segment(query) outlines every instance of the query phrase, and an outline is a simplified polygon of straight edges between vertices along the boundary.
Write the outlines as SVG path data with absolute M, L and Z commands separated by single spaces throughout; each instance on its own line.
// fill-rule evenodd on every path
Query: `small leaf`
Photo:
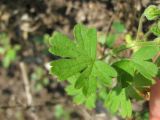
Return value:
M 106 44 L 108 47 L 112 47 L 116 40 L 117 36 L 116 34 L 111 34 L 111 33 L 107 35 L 106 40 Z
M 114 30 L 116 30 L 117 33 L 121 33 L 124 32 L 125 28 L 124 24 L 119 21 L 114 21 L 112 26 Z
M 135 59 L 131 60 L 133 61 L 138 72 L 142 74 L 142 75 L 148 79 L 152 80 L 154 76 L 155 77 L 157 75 L 158 71 L 158 69 L 156 65 L 150 62 L 146 61 L 139 60 Z
M 6 68 L 9 67 L 10 63 L 15 59 L 16 59 L 16 51 L 15 50 L 10 48 L 6 53 L 6 54 L 2 62 L 4 67 Z
M 97 40 L 97 36 L 96 29 L 94 29 L 90 28 L 90 29 L 86 27 L 81 24 L 77 24 L 74 28 L 74 35 L 76 39 L 77 45 L 80 50 L 83 51 L 83 55 L 85 53 L 87 53 L 88 57 L 90 57 L 94 60 L 96 57 L 96 50 Z
M 145 9 L 144 14 L 148 20 L 153 20 L 157 19 L 160 15 L 160 10 L 157 6 L 153 5 L 151 5 Z
M 154 82 L 154 81 L 146 78 L 140 74 L 138 74 L 134 76 L 132 85 L 133 85 L 138 88 L 142 87 L 143 88 L 151 86 Z
M 106 42 L 106 34 L 102 33 L 98 33 L 98 42 L 102 44 L 103 46 Z
M 76 81 L 79 76 L 79 74 L 77 75 L 72 77 L 68 79 L 70 83 L 70 85 L 68 85 L 65 89 L 68 95 L 74 96 L 73 97 L 73 101 L 77 104 L 85 104 L 86 107 L 90 109 L 96 108 L 95 107 L 96 98 L 96 94 L 95 92 L 93 93 L 89 96 L 85 96 L 82 91 L 82 89 L 76 89 L 75 86 Z
M 65 36 L 63 34 L 56 32 L 55 32 L 53 36 L 49 39 L 50 45 L 52 46 L 49 50 L 52 54 L 57 55 L 63 57 L 69 57 L 73 58 L 77 57 L 78 53 L 78 49 L 76 47 L 75 43 L 73 42 Z
M 160 35 L 160 21 L 157 21 L 159 22 L 151 27 L 151 32 L 155 35 L 159 37 Z
M 84 58 L 80 58 L 78 59 L 64 59 L 56 60 L 52 62 L 51 61 L 51 66 L 54 66 L 52 67 L 51 67 L 51 71 L 50 71 L 51 73 L 56 75 L 58 76 L 60 80 L 64 80 L 67 79 L 67 78 L 72 76 L 76 74 L 85 68 L 87 65 L 88 64 L 91 62 Z
M 75 86 L 75 88 L 79 89 L 79 88 L 83 87 L 83 86 L 86 82 L 88 79 L 88 75 L 89 77 L 92 67 L 93 66 L 88 66 L 88 68 L 83 71 L 77 80 Z
M 130 85 L 126 87 L 127 95 L 134 99 L 140 100 L 144 99 L 144 95 L 142 94 L 145 90 L 146 91 L 147 88 L 150 88 L 151 85 L 153 85 L 155 80 L 148 79 L 142 75 L 138 73 L 139 74 L 136 74 L 133 78 L 132 84 L 131 82 Z
M 113 64 L 113 66 L 117 67 L 123 70 L 128 73 L 132 76 L 134 76 L 135 68 L 134 63 L 132 61 L 125 59 L 123 60 L 121 60 Z
M 90 109 L 95 108 L 97 106 L 95 104 L 96 100 L 96 96 L 97 95 L 93 94 L 92 95 L 88 97 L 85 103 L 86 107 Z
M 131 117 L 132 113 L 132 108 L 130 100 L 126 97 L 126 92 L 125 88 L 121 89 L 123 88 L 119 89 L 114 89 L 111 91 L 110 92 L 107 97 L 105 103 L 106 108 L 108 108 L 113 114 L 117 112 L 119 112 L 119 113 L 123 118 L 130 117 Z
M 112 67 L 105 63 L 101 61 L 96 61 L 95 64 L 95 71 L 97 75 L 95 76 L 99 78 L 99 80 L 100 80 L 104 83 L 106 84 L 104 85 L 112 85 L 112 78 L 117 76 L 117 73 Z
M 141 48 L 132 55 L 133 60 L 134 59 L 141 60 L 148 60 L 153 58 L 159 51 L 159 47 L 155 46 L 145 46 Z
M 119 73 L 117 78 L 118 84 L 117 82 L 117 86 L 121 86 L 123 88 L 128 87 L 131 83 L 132 85 L 133 80 L 133 77 L 129 74 L 127 72 L 121 71 L 119 69 L 118 73 Z
M 138 100 L 142 100 L 144 98 L 138 93 L 140 93 L 134 86 L 130 85 L 127 87 L 126 88 L 126 94 L 131 98 Z

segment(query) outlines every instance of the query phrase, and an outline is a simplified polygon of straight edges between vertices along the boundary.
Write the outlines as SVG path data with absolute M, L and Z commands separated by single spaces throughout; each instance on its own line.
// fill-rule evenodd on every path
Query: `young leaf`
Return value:
M 53 61 L 51 64 L 51 73 L 56 75 L 60 78 L 58 79 L 64 80 L 79 73 L 80 73 L 79 77 L 78 77 L 76 82 L 75 87 L 79 89 L 81 88 L 84 90 L 82 90 L 85 95 L 91 95 L 91 93 L 96 92 L 97 85 L 97 81 L 101 81 L 105 83 L 108 87 L 112 85 L 112 78 L 117 76 L 117 74 L 115 70 L 104 62 L 96 60 L 96 53 L 97 39 L 96 30 L 87 28 L 81 24 L 79 24 L 75 26 L 74 31 L 75 41 L 70 40 L 65 36 L 59 33 L 55 33 L 50 39 L 50 44 L 51 46 L 50 51 L 51 53 L 61 57 L 61 59 Z
M 126 87 L 126 95 L 130 97 L 131 98 L 138 100 L 142 100 L 143 98 L 144 97 L 140 95 L 140 91 L 137 91 L 139 90 L 134 87 L 135 86 L 129 85 L 130 86 Z
M 133 61 L 136 68 L 138 72 L 142 74 L 142 75 L 148 79 L 152 80 L 154 76 L 156 76 L 158 72 L 158 69 L 156 65 L 150 62 L 146 61 L 144 61 L 136 59 L 131 60 Z
M 134 59 L 141 60 L 148 60 L 153 58 L 159 51 L 159 47 L 155 46 L 145 46 L 141 48 L 132 55 L 133 60 Z
M 145 46 L 141 48 L 132 55 L 132 60 L 130 60 L 134 63 L 135 67 L 139 73 L 140 73 L 145 77 L 148 79 L 152 80 L 155 75 L 156 77 L 158 70 L 158 69 L 156 65 L 154 63 L 146 61 L 147 60 L 149 60 L 153 58 L 159 51 L 159 47 L 155 46 Z
M 7 52 L 2 63 L 4 64 L 2 65 L 6 68 L 9 67 L 10 63 L 16 58 L 16 50 L 15 50 L 11 48 L 7 51 Z
M 131 60 L 123 59 L 125 60 L 121 60 L 114 63 L 113 66 L 118 67 L 118 68 L 123 70 L 128 73 L 132 76 L 134 76 L 135 71 L 135 67 L 133 62 Z
M 115 43 L 117 36 L 118 35 L 114 34 L 109 33 L 106 38 L 106 45 L 111 48 L 111 46 L 112 48 L 114 43 Z
M 159 37 L 160 35 L 160 21 L 157 21 L 159 22 L 151 27 L 151 32 L 155 35 Z
M 153 20 L 157 19 L 160 15 L 160 10 L 157 6 L 153 5 L 151 5 L 145 9 L 144 14 L 148 20 Z
M 93 93 L 89 96 L 85 96 L 82 91 L 82 89 L 76 89 L 75 86 L 76 81 L 79 75 L 79 74 L 77 75 L 72 77 L 68 79 L 68 80 L 70 84 L 71 85 L 68 85 L 65 89 L 68 95 L 74 96 L 73 97 L 73 101 L 77 104 L 85 104 L 86 107 L 90 109 L 96 108 L 95 107 L 96 98 L 96 94 L 95 92 Z
M 153 86 L 154 80 L 148 79 L 142 75 L 138 73 L 139 74 L 136 74 L 133 78 L 132 83 L 126 87 L 127 95 L 130 96 L 130 97 L 135 99 L 140 100 L 144 99 L 144 95 L 142 94 L 145 90 L 146 92 L 146 88 L 149 88 L 152 84 Z
M 133 76 L 132 76 L 126 72 L 121 70 L 120 68 L 118 71 L 118 73 L 119 73 L 117 78 L 118 84 L 117 82 L 117 86 L 119 86 L 123 88 L 128 87 L 131 83 L 132 85 L 133 80 Z
M 139 87 L 144 88 L 148 86 L 150 86 L 155 82 L 151 80 L 146 78 L 140 74 L 136 74 L 133 79 L 133 81 L 132 85 L 133 85 L 138 88 L 141 88 Z
M 76 55 L 80 55 L 77 53 L 79 53 L 77 48 L 76 47 L 75 43 L 73 42 L 65 36 L 63 34 L 56 32 L 55 31 L 53 38 L 52 36 L 49 40 L 51 46 L 52 46 L 49 50 L 52 54 L 60 56 L 65 58 L 66 57 L 74 58 L 79 56 Z
M 125 27 L 124 24 L 119 21 L 114 21 L 112 26 L 113 28 L 116 32 L 121 33 L 125 31 Z
M 127 117 L 131 117 L 132 113 L 132 108 L 130 100 L 126 97 L 126 92 L 125 88 L 121 89 L 123 88 L 119 89 L 115 89 L 111 91 L 110 92 L 107 97 L 105 102 L 105 106 L 113 113 L 119 112 L 121 116 L 125 118 Z
M 95 71 L 96 77 L 98 77 L 100 81 L 101 81 L 105 84 L 108 85 L 112 85 L 112 78 L 117 76 L 117 73 L 112 67 L 105 63 L 101 61 L 96 61 L 95 64 Z

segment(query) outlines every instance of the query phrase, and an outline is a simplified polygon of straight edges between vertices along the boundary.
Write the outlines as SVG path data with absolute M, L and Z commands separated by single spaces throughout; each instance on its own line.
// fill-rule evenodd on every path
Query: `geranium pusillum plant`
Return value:
M 68 95 L 73 96 L 73 101 L 77 104 L 84 104 L 88 109 L 92 109 L 96 107 L 96 101 L 101 100 L 106 108 L 113 114 L 117 114 L 124 118 L 128 119 L 132 118 L 132 99 L 141 100 L 146 99 L 146 95 L 150 94 L 150 100 L 148 97 L 150 108 L 150 120 L 160 120 L 160 83 L 158 77 L 160 62 L 160 58 L 158 54 L 160 50 L 160 23 L 159 19 L 160 15 L 160 10 L 157 6 L 151 5 L 146 8 L 140 19 L 137 34 L 134 40 L 124 43 L 126 44 L 118 48 L 110 48 L 106 56 L 109 56 L 108 59 L 97 59 L 97 33 L 96 29 L 92 28 L 88 28 L 84 25 L 80 24 L 75 25 L 73 32 L 74 36 L 74 40 L 72 40 L 66 36 L 58 32 L 56 32 L 51 36 L 49 38 L 50 47 L 49 51 L 54 55 L 59 56 L 59 59 L 54 60 L 51 62 L 51 66 L 50 73 L 57 76 L 58 80 L 66 80 L 68 84 L 65 89 Z M 146 19 L 150 21 L 155 21 L 149 28 L 148 32 L 144 33 L 142 32 L 143 25 L 143 21 Z M 123 57 L 119 56 L 120 52 L 125 50 L 129 50 L 133 51 L 130 57 Z M 155 40 L 149 40 L 149 35 L 152 34 L 155 36 Z

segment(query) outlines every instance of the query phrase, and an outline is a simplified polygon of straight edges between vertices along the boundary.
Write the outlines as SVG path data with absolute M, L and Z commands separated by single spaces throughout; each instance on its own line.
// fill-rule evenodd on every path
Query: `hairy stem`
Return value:
M 142 33 L 143 23 L 144 19 L 144 15 L 142 14 L 140 18 L 138 28 L 136 37 L 136 41 L 140 40 L 139 39 L 139 34 Z

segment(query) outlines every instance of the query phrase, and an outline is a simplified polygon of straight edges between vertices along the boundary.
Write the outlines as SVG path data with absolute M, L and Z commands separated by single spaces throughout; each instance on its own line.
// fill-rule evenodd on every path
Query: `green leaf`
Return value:
M 106 34 L 102 33 L 98 33 L 98 42 L 102 44 L 103 46 L 106 42 Z
M 109 33 L 106 37 L 106 45 L 111 48 L 112 47 L 114 47 L 114 44 L 119 36 L 120 36 L 121 33 L 124 32 L 125 28 L 124 24 L 123 24 L 119 21 L 114 21 L 112 25 L 113 33 Z
M 138 72 L 142 74 L 142 75 L 148 79 L 151 79 L 152 81 L 153 77 L 155 77 L 157 75 L 158 71 L 158 69 L 156 65 L 150 62 L 146 61 L 139 60 L 135 59 L 131 60 L 133 61 L 136 68 Z
M 55 32 L 53 36 L 53 38 L 52 36 L 49 40 L 51 46 L 52 46 L 49 50 L 52 54 L 57 55 L 63 57 L 69 57 L 73 58 L 77 57 L 78 53 L 78 50 L 75 43 L 73 42 L 65 36 L 60 33 L 56 32 Z
M 127 95 L 134 99 L 140 100 L 144 99 L 144 96 L 140 93 L 143 93 L 143 91 L 146 91 L 146 88 L 150 88 L 150 86 L 154 84 L 154 80 L 148 79 L 142 75 L 138 73 L 139 74 L 136 74 L 133 78 L 132 83 L 130 83 L 130 85 L 126 87 Z
M 141 48 L 132 55 L 133 60 L 134 59 L 141 60 L 148 60 L 153 58 L 159 51 L 159 47 L 155 46 L 145 46 Z
M 117 73 L 112 67 L 105 63 L 101 61 L 96 61 L 95 64 L 95 73 L 97 78 L 98 76 L 99 80 L 100 80 L 104 83 L 106 84 L 104 85 L 112 85 L 112 78 L 117 76 Z
M 58 119 L 62 118 L 65 112 L 64 108 L 62 107 L 64 106 L 62 106 L 59 104 L 55 106 L 54 114 L 57 119 Z
M 68 95 L 74 96 L 73 97 L 73 101 L 77 104 L 85 104 L 86 107 L 90 109 L 96 108 L 95 107 L 96 98 L 96 94 L 95 92 L 93 93 L 89 96 L 85 96 L 83 93 L 82 89 L 76 89 L 75 86 L 76 81 L 79 75 L 75 75 L 77 76 L 74 76 L 68 79 L 70 83 L 70 85 L 68 85 L 65 89 Z
M 115 31 L 116 29 L 116 32 L 120 33 L 124 32 L 125 28 L 124 24 L 119 21 L 114 21 L 112 26 Z
M 111 33 L 107 35 L 106 40 L 106 44 L 108 47 L 112 47 L 116 40 L 117 36 L 116 34 L 111 34 Z
M 79 24 L 75 26 L 74 31 L 74 36 L 75 36 L 78 48 L 82 51 L 84 51 L 84 53 L 86 52 L 88 57 L 92 58 L 94 60 L 96 57 L 96 50 L 97 40 L 97 36 L 96 29 L 89 29 L 84 26 L 80 24 Z
M 133 76 L 132 76 L 126 72 L 124 71 L 120 71 L 119 69 L 118 73 L 119 73 L 117 78 L 118 84 L 117 82 L 117 86 L 119 86 L 123 88 L 128 87 L 131 83 L 132 85 L 133 80 Z
M 132 108 L 130 100 L 126 97 L 126 92 L 125 88 L 121 89 L 114 89 L 111 91 L 110 92 L 107 97 L 105 103 L 106 108 L 110 110 L 108 111 L 111 111 L 113 114 L 117 112 L 124 118 L 127 117 L 131 117 L 132 113 Z
M 92 67 L 91 65 L 89 66 L 82 72 L 80 76 L 77 80 L 75 86 L 75 87 L 79 89 L 80 88 L 85 85 L 87 80 L 88 80 L 88 77 L 91 73 L 90 74 Z
M 146 61 L 147 60 L 151 60 L 159 51 L 159 47 L 155 46 L 145 46 L 141 48 L 132 55 L 132 60 L 130 60 L 134 63 L 135 67 L 139 73 L 140 73 L 145 77 L 148 79 L 152 80 L 154 76 L 155 77 L 157 75 L 158 69 L 156 65 L 154 63 Z
M 140 74 L 138 74 L 134 76 L 132 85 L 133 85 L 138 88 L 141 88 L 139 87 L 143 88 L 151 86 L 154 82 L 154 81 L 146 78 Z
M 60 59 L 56 60 L 51 63 L 51 73 L 57 75 L 59 79 L 64 80 L 77 74 L 79 74 L 79 76 L 76 81 L 75 86 L 77 89 L 81 89 L 81 87 L 84 94 L 84 95 L 88 96 L 92 94 L 94 92 L 95 94 L 97 87 L 97 81 L 101 81 L 105 83 L 105 85 L 110 86 L 112 85 L 112 78 L 117 76 L 117 74 L 115 70 L 104 62 L 96 60 L 96 53 L 97 39 L 96 30 L 94 29 L 87 28 L 81 24 L 79 24 L 75 26 L 74 31 L 75 41 L 72 41 L 65 36 L 59 33 L 55 33 L 50 39 L 50 44 L 51 46 L 50 51 L 51 53 L 61 57 Z
M 151 27 L 151 32 L 155 35 L 159 37 L 160 35 L 160 21 L 157 21 L 159 22 Z
M 4 67 L 6 68 L 9 67 L 10 63 L 14 60 L 16 59 L 16 51 L 15 50 L 10 48 L 6 53 L 6 54 L 2 62 Z
M 157 6 L 153 5 L 151 5 L 145 9 L 144 14 L 148 20 L 153 20 L 157 19 L 160 15 L 160 10 Z
M 129 85 L 130 86 L 126 87 L 126 94 L 131 98 L 138 100 L 142 100 L 143 98 L 139 93 L 141 92 L 137 91 L 139 90 L 134 87 L 135 86 Z
M 76 58 L 78 59 L 64 59 L 56 60 L 52 62 L 51 61 L 51 66 L 54 66 L 52 67 L 51 67 L 51 71 L 50 71 L 51 73 L 56 75 L 58 76 L 60 80 L 64 80 L 67 79 L 67 78 L 72 76 L 80 72 L 84 69 L 85 69 L 85 67 L 91 62 L 87 60 L 89 59 L 83 58 L 78 58 L 80 59 Z
M 86 107 L 90 109 L 95 108 L 97 106 L 95 105 L 96 99 L 96 94 L 93 94 L 87 98 L 85 104 Z
M 118 61 L 113 64 L 113 66 L 118 67 L 118 68 L 123 70 L 128 73 L 132 76 L 134 76 L 135 71 L 135 67 L 133 62 L 130 60 L 125 59 Z

